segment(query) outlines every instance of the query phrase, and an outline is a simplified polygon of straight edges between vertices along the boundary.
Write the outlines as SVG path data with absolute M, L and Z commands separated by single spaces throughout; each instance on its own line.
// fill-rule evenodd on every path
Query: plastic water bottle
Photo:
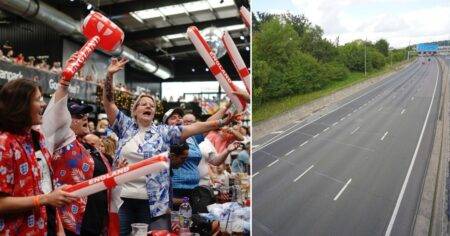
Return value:
M 183 232 L 189 232 L 189 228 L 192 215 L 192 209 L 189 203 L 189 199 L 188 197 L 184 197 L 183 199 L 183 203 L 180 205 L 179 209 L 179 213 L 180 221 L 179 219 L 180 227 L 180 233 Z

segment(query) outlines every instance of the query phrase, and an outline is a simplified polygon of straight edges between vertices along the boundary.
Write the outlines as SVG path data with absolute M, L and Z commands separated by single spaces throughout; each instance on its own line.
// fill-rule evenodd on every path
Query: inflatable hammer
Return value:
M 98 12 L 92 11 L 84 20 L 82 26 L 82 33 L 89 39 L 77 53 L 76 57 L 71 59 L 63 70 L 61 83 L 67 85 L 69 84 L 72 77 L 84 64 L 92 53 L 97 47 L 106 51 L 113 51 L 119 47 L 123 43 L 124 37 L 123 31 L 114 23 Z

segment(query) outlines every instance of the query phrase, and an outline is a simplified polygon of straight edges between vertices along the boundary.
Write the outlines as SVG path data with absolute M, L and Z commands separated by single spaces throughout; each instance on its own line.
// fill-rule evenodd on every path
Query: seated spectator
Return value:
M 22 53 L 18 53 L 20 54 L 15 58 L 14 63 L 19 65 L 23 65 L 24 63 L 24 57 Z
M 0 49 L 0 60 L 3 61 L 7 61 L 7 59 L 4 55 L 3 51 Z
M 35 68 L 35 57 L 33 56 L 29 56 L 28 58 L 28 62 L 25 63 L 25 66 L 33 68 Z
M 14 62 L 14 52 L 11 48 L 7 53 L 6 58 L 7 61 L 10 62 Z
M 59 62 L 54 62 L 52 67 L 50 71 L 50 72 L 54 73 L 59 74 L 62 72 L 61 63 Z
M 88 124 L 89 129 L 90 133 L 94 133 L 95 131 L 95 125 L 93 121 L 89 121 Z
M 215 166 L 211 165 L 210 167 L 211 171 L 210 174 L 212 182 L 214 182 L 220 185 L 220 186 L 229 187 L 229 185 L 230 173 L 227 172 L 225 168 L 225 164 L 220 164 L 222 165 Z
M 248 168 L 250 164 L 249 161 L 249 153 L 248 146 L 247 148 L 239 152 L 236 159 L 233 160 L 231 165 L 231 169 L 233 173 L 247 173 Z

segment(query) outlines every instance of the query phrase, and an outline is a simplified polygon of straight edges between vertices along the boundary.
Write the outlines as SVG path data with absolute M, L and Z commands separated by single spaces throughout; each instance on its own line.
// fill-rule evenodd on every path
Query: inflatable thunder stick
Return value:
M 148 174 L 158 172 L 164 169 L 168 169 L 169 165 L 168 152 L 160 154 L 133 164 L 124 167 L 113 171 L 103 175 L 99 176 L 93 178 L 68 187 L 63 190 L 69 192 L 78 197 L 82 197 L 86 196 L 102 191 L 106 189 L 110 189 L 116 186 L 135 179 Z
M 246 101 L 232 93 L 238 91 L 238 89 L 232 81 L 229 76 L 223 68 L 214 52 L 210 48 L 206 41 L 195 26 L 190 26 L 187 31 L 187 35 L 190 40 L 194 45 L 197 51 L 203 59 L 211 72 L 215 77 L 224 91 L 225 91 L 228 97 L 235 106 L 237 111 L 240 112 L 244 111 L 246 107 Z
M 68 85 L 70 81 L 73 76 L 84 64 L 92 53 L 97 47 L 106 51 L 113 51 L 119 47 L 122 43 L 124 39 L 124 34 L 122 30 L 114 23 L 104 16 L 98 12 L 92 11 L 84 20 L 82 26 L 81 24 L 83 34 L 89 39 L 81 49 L 77 52 L 77 56 L 63 69 L 62 74 L 62 79 L 61 83 Z
M 239 53 L 238 49 L 235 44 L 233 40 L 227 31 L 225 31 L 222 37 L 222 41 L 232 62 L 238 73 L 242 81 L 243 81 L 248 92 L 251 94 L 251 82 L 250 73 L 247 67 L 246 66 L 244 61 Z
M 248 28 L 250 28 L 251 24 L 251 15 L 248 9 L 243 6 L 240 9 L 240 14 L 242 19 L 244 23 L 247 27 Z

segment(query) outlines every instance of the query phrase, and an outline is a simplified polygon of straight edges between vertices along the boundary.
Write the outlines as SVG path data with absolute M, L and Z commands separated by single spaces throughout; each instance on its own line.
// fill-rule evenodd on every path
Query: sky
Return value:
M 293 14 L 304 14 L 313 24 L 318 25 L 324 30 L 324 36 L 334 43 L 339 35 L 339 45 L 358 39 L 367 39 L 373 42 L 381 38 L 385 39 L 389 42 L 391 47 L 398 48 L 404 47 L 412 44 L 450 39 L 450 0 L 279 0 L 275 1 L 269 0 L 252 0 L 252 12 L 261 11 L 275 13 L 280 13 L 289 12 Z

